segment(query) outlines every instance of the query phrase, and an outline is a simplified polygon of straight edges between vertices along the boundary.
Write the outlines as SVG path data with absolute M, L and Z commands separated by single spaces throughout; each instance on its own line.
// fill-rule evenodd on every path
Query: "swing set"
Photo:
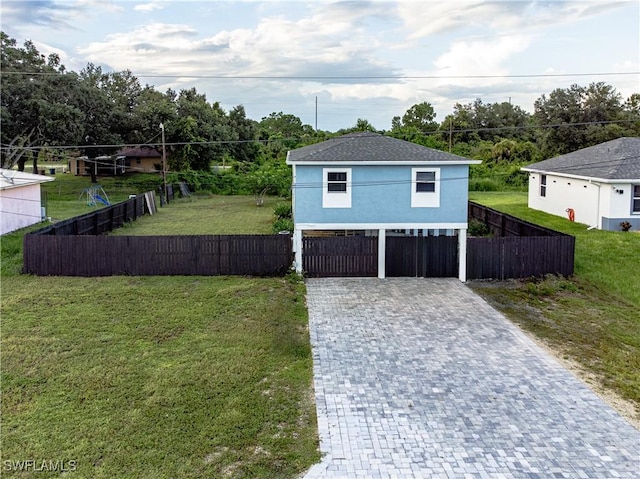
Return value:
M 98 185 L 93 186 L 89 187 L 83 189 L 79 199 L 81 199 L 86 195 L 86 202 L 87 206 L 95 206 L 99 203 L 107 206 L 111 205 L 108 197 L 102 186 Z

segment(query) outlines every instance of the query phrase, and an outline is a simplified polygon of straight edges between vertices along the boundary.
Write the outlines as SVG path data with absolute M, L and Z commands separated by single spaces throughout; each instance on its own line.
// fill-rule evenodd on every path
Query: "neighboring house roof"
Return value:
M 118 156 L 134 157 L 141 158 L 158 158 L 163 155 L 156 149 L 152 147 L 142 147 L 128 148 L 124 148 L 117 153 Z
M 0 171 L 0 190 L 2 190 L 46 182 L 55 180 L 54 178 L 42 175 L 34 174 L 1 168 Z
M 640 137 L 626 137 L 609 141 L 523 167 L 522 171 L 547 173 L 562 176 L 589 178 L 603 180 L 627 180 L 636 181 L 640 180 Z
M 371 132 L 359 132 L 345 135 L 289 151 L 287 157 L 287 164 L 318 164 L 331 163 L 354 164 L 403 164 L 422 163 L 473 164 L 479 164 L 480 161 L 474 160 L 387 136 Z

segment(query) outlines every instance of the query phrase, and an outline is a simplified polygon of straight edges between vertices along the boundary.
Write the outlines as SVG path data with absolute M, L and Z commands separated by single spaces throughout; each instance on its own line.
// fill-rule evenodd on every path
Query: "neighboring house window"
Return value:
M 540 183 L 540 196 L 542 197 L 546 197 L 547 179 L 547 175 L 542 174 L 540 177 L 541 178 Z
M 440 168 L 429 169 L 423 168 L 412 168 L 411 198 L 411 207 L 440 207 Z
M 323 208 L 351 208 L 351 168 L 323 168 Z
M 633 188 L 632 208 L 632 212 L 635 213 L 640 213 L 640 185 L 634 185 Z

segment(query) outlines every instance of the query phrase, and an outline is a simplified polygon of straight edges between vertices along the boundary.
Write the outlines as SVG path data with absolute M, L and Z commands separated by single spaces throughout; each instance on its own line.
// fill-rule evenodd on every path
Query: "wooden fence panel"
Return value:
M 467 249 L 467 279 L 499 279 L 522 278 L 549 274 L 572 275 L 574 271 L 574 258 L 575 238 L 568 235 L 561 236 L 521 237 L 512 236 L 497 238 L 468 238 Z
M 186 236 L 115 236 L 89 235 L 75 236 L 26 234 L 24 238 L 24 272 L 28 274 L 73 276 L 150 275 L 218 275 L 222 274 L 266 276 L 281 275 L 286 273 L 292 262 L 292 248 L 290 235 Z
M 423 277 L 458 277 L 458 238 L 453 236 L 435 236 L 433 237 L 424 237 L 418 238 L 418 250 L 419 254 L 418 259 L 418 276 Z
M 390 236 L 386 238 L 385 267 L 387 277 L 458 277 L 458 239 L 454 236 L 428 236 L 422 237 Z
M 509 236 L 563 236 L 564 234 L 520 219 L 473 202 L 469 202 L 468 207 L 468 216 L 470 220 L 475 219 L 484 222 L 488 227 L 491 233 L 498 237 Z
M 306 274 L 311 277 L 375 277 L 378 273 L 378 237 L 351 236 L 349 237 L 303 237 L 303 268 Z

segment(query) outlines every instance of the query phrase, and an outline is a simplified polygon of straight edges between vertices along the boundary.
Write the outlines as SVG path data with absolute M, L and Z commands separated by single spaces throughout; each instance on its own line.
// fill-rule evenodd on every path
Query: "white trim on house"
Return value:
M 336 168 L 328 167 L 323 169 L 323 185 L 322 208 L 351 208 L 352 186 L 352 168 Z M 345 180 L 329 181 L 329 175 L 334 173 L 341 174 L 345 174 Z M 344 183 L 345 191 L 330 191 L 330 185 L 335 184 L 341 184 Z
M 472 160 L 464 161 L 460 160 L 446 161 L 415 160 L 415 161 L 408 160 L 392 161 L 360 161 L 341 160 L 330 163 L 332 164 L 350 166 L 363 165 L 370 166 L 374 165 L 383 166 L 397 166 L 418 165 L 422 165 L 426 167 L 431 166 L 458 165 L 464 165 L 481 164 L 482 162 L 478 160 Z M 289 155 L 287 154 L 286 164 L 293 165 L 304 165 L 317 166 L 330 164 L 328 161 L 307 161 L 303 160 L 299 161 L 295 161 L 289 160 Z
M 400 229 L 407 229 L 420 230 L 429 229 L 452 230 L 467 229 L 468 223 L 296 223 L 295 228 L 301 230 L 376 230 L 383 229 L 387 230 Z
M 411 208 L 436 208 L 440 206 L 440 168 L 420 167 L 422 168 L 412 168 L 411 197 Z M 419 181 L 417 176 L 421 173 L 434 173 L 434 177 L 433 182 L 429 181 Z M 433 191 L 418 191 L 418 185 L 421 183 L 433 183 Z
M 587 181 L 603 183 L 609 184 L 624 183 L 638 183 L 640 180 L 639 178 L 631 179 L 605 179 L 596 177 L 579 175 L 575 175 L 569 174 L 562 172 L 557 172 L 550 170 L 545 170 L 522 167 L 521 170 L 529 173 L 553 176 L 563 177 Z

